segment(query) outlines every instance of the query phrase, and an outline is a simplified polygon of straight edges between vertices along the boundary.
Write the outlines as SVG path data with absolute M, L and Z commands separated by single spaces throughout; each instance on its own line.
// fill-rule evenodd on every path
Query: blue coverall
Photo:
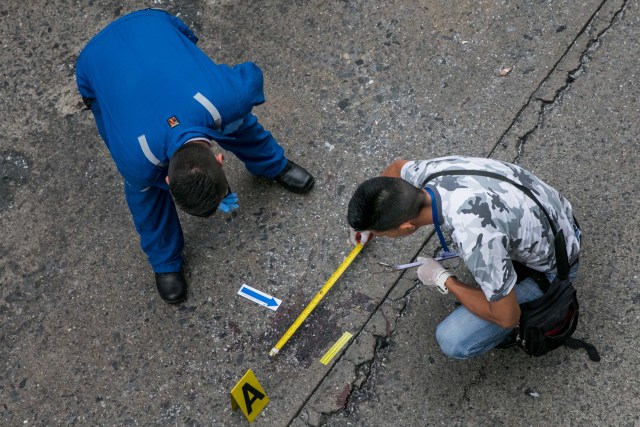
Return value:
M 254 63 L 244 63 L 231 67 L 213 62 L 196 45 L 197 39 L 193 33 L 180 19 L 161 10 L 149 9 L 131 13 L 113 22 L 94 37 L 81 52 L 76 67 L 77 85 L 83 98 L 90 100 L 99 133 L 105 142 L 118 169 L 125 179 L 125 195 L 136 228 L 141 238 L 141 245 L 155 273 L 178 272 L 182 267 L 183 236 L 175 206 L 165 180 L 169 160 L 178 148 L 192 139 L 214 140 L 224 149 L 235 154 L 252 174 L 273 178 L 283 170 L 287 162 L 282 148 L 251 112 L 253 107 L 264 102 L 262 71 Z

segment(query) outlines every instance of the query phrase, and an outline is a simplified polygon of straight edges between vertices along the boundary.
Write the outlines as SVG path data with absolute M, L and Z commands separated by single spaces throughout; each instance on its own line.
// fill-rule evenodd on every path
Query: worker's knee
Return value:
M 461 335 L 454 332 L 444 324 L 442 323 L 438 325 L 436 332 L 436 339 L 443 354 L 449 357 L 462 360 L 470 357 L 468 350 L 468 346 L 464 345 Z

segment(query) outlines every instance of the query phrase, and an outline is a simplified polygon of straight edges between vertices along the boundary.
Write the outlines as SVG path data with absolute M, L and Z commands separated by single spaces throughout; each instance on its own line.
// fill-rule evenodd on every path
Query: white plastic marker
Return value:
M 422 265 L 423 262 L 417 261 L 415 262 L 406 264 L 396 265 L 390 266 L 391 269 L 395 271 L 403 270 Z M 448 259 L 454 258 L 459 256 L 459 254 L 454 252 L 444 252 L 437 256 L 433 259 L 437 261 L 442 261 Z M 385 264 L 382 263 L 380 264 L 387 265 L 389 264 Z
M 353 335 L 349 332 L 345 332 L 338 340 L 325 354 L 320 360 L 321 364 L 327 365 L 337 354 L 351 338 Z
M 405 264 L 390 266 L 392 270 L 397 270 L 395 271 L 403 270 L 422 265 L 422 262 L 420 261 L 416 261 L 416 262 Z
M 282 337 L 270 351 L 269 356 L 275 356 L 307 318 L 315 308 L 320 301 L 331 288 L 355 258 L 362 249 L 363 245 L 359 243 L 353 249 L 337 269 L 330 277 L 325 284 L 285 333 Z
M 282 300 L 276 298 L 270 295 L 249 286 L 244 283 L 237 293 L 242 296 L 258 304 L 266 307 L 276 312 L 282 302 Z

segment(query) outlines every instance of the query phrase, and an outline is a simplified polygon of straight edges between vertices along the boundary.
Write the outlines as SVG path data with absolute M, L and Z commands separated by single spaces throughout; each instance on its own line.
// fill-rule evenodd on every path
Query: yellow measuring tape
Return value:
M 357 244 L 337 269 L 330 277 L 325 284 L 285 333 L 282 337 L 272 349 L 269 354 L 271 356 L 275 356 L 282 348 L 310 314 L 324 296 L 331 288 L 356 257 L 363 247 L 363 244 Z

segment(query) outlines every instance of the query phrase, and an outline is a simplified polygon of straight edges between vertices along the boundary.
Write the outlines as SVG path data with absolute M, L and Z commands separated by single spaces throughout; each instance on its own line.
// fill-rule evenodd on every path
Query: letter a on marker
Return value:
M 245 383 L 242 387 L 243 394 L 245 402 L 247 406 L 247 413 L 250 415 L 252 412 L 252 405 L 255 400 L 262 400 L 265 396 L 265 394 L 260 392 L 256 389 L 249 383 Z M 251 393 L 252 397 L 249 396 Z
M 250 423 L 255 419 L 268 403 L 269 399 L 253 372 L 250 368 L 239 382 L 235 385 L 231 392 L 231 398 L 232 410 L 240 408 Z

